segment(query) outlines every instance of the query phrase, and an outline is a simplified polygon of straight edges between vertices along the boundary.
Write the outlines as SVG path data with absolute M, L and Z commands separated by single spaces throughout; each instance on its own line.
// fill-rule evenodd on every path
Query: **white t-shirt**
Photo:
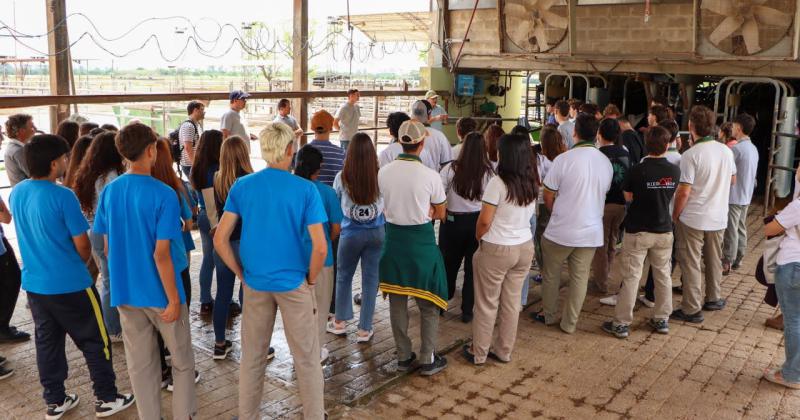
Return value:
M 775 220 L 785 229 L 786 234 L 780 245 L 777 258 L 777 264 L 782 265 L 794 262 L 800 262 L 800 235 L 798 230 L 800 229 L 800 200 L 795 199 L 779 213 L 776 215 Z
M 402 146 L 399 142 L 395 141 L 385 148 L 379 155 L 379 166 L 383 167 L 394 161 L 399 155 L 403 153 Z M 438 172 L 440 166 L 433 158 L 427 148 L 423 145 L 423 149 L 420 155 L 420 159 L 425 166 L 433 170 Z
M 468 200 L 457 194 L 452 185 L 452 183 L 455 173 L 452 168 L 452 163 L 448 163 L 440 172 L 441 180 L 445 189 L 447 200 L 447 210 L 456 213 L 463 213 L 480 212 L 482 205 L 481 200 Z M 489 171 L 484 179 L 483 185 L 485 194 L 487 184 L 493 176 Z
M 423 165 L 418 157 L 406 154 L 402 154 L 395 160 L 379 170 L 378 178 L 379 188 L 384 197 L 385 215 L 386 221 L 393 224 L 406 226 L 413 225 L 419 225 L 431 222 L 430 211 L 431 205 L 439 205 L 445 203 L 446 197 L 439 173 Z
M 431 127 L 427 127 L 429 134 L 425 139 L 424 149 L 427 149 L 439 167 L 434 169 L 438 172 L 444 164 L 451 162 L 453 159 L 453 152 L 452 147 L 446 137 L 442 132 Z
M 540 153 L 537 156 L 537 168 L 540 180 L 544 180 L 547 174 L 552 166 L 552 162 L 544 154 Z M 544 188 L 540 188 L 537 202 L 540 204 L 544 204 Z
M 603 245 L 603 216 L 606 194 L 610 188 L 613 175 L 613 168 L 608 158 L 593 146 L 578 146 L 556 157 L 542 185 L 557 194 L 550 219 L 543 237 L 562 246 L 575 247 L 599 247 Z
M 710 138 L 706 138 L 699 141 L 682 155 L 680 164 L 681 174 L 680 183 L 691 185 L 691 192 L 685 207 L 680 215 L 680 220 L 692 229 L 706 231 L 716 231 L 725 229 L 727 225 L 728 211 L 731 177 L 736 174 L 736 169 L 733 154 L 729 147 Z
M 509 201 L 507 197 L 507 187 L 499 176 L 493 176 L 486 187 L 482 200 L 486 203 L 496 207 L 495 214 L 488 232 L 482 237 L 483 241 L 498 245 L 512 246 L 524 243 L 532 239 L 531 226 L 530 220 L 535 213 L 536 204 L 535 200 L 523 207 Z

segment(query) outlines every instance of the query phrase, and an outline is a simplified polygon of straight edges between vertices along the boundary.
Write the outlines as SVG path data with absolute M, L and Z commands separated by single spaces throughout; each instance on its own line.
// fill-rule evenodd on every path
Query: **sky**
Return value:
M 178 19 L 150 21 L 138 27 L 134 31 L 118 40 L 114 40 L 145 19 L 178 16 L 187 18 L 196 26 L 198 35 L 207 41 L 216 38 L 219 30 L 216 22 L 241 28 L 243 22 L 264 22 L 268 28 L 277 28 L 278 33 L 291 30 L 292 0 L 141 0 L 131 1 L 109 0 L 66 0 L 67 13 L 83 13 L 97 26 L 96 31 L 83 16 L 73 16 L 68 19 L 70 39 L 73 43 L 86 32 L 92 34 L 97 41 L 113 53 L 122 54 L 140 47 L 152 34 L 157 37 L 164 56 L 173 62 L 163 59 L 153 39 L 141 50 L 120 59 L 105 51 L 85 36 L 72 49 L 73 59 L 90 59 L 90 67 L 103 68 L 159 68 L 174 66 L 181 68 L 204 68 L 210 66 L 230 66 L 244 63 L 240 47 L 233 42 L 237 35 L 231 27 L 224 28 L 217 42 L 200 43 L 214 58 L 203 56 L 191 42 L 184 55 L 180 56 L 192 27 L 186 20 Z M 7 25 L 22 33 L 30 35 L 44 34 L 46 30 L 45 0 L 0 0 L 0 27 Z M 401 52 L 385 55 L 377 48 L 371 60 L 364 50 L 357 52 L 353 65 L 353 72 L 405 72 L 417 69 L 424 64 L 419 58 L 419 53 L 410 43 L 400 47 Z M 327 32 L 328 17 L 347 15 L 347 0 L 309 0 L 310 31 L 318 42 L 322 42 Z M 374 0 L 350 0 L 350 14 L 387 13 L 405 11 L 428 11 L 430 0 L 378 1 Z M 0 29 L 0 55 L 25 57 L 38 56 L 47 51 L 47 37 L 19 39 L 33 48 L 21 45 L 9 35 L 8 29 Z M 349 67 L 339 38 L 335 53 L 326 53 L 311 60 L 310 65 L 319 71 L 347 72 Z M 367 39 L 356 31 L 354 42 L 366 47 Z M 286 60 L 278 65 L 285 70 L 291 70 L 290 62 Z M 388 50 L 397 50 L 397 45 L 386 45 Z M 180 28 L 187 28 L 187 33 L 179 34 Z M 418 45 L 417 49 L 425 49 L 427 45 Z M 273 45 L 272 41 L 264 37 L 267 44 Z

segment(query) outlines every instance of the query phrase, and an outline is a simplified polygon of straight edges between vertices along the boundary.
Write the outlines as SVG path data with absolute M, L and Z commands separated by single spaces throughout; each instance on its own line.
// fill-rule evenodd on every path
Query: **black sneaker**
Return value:
M 101 401 L 99 400 L 95 402 L 95 407 L 96 417 L 102 418 L 111 416 L 128 408 L 136 401 L 132 394 L 117 394 L 116 398 L 112 401 Z
M 206 303 L 202 303 L 200 307 L 200 315 L 203 316 L 211 316 L 213 312 L 213 300 L 212 302 Z
M 708 311 L 718 311 L 724 309 L 726 305 L 726 300 L 724 299 L 720 299 L 716 301 L 706 302 L 705 302 L 703 306 L 703 310 Z
M 464 323 L 470 323 L 473 319 L 473 314 L 471 313 L 462 313 L 461 318 L 461 322 Z
M 398 360 L 397 365 L 397 370 L 402 371 L 409 371 L 411 368 L 417 357 L 415 353 L 412 352 L 410 358 L 402 361 Z
M 242 312 L 242 308 L 239 304 L 235 302 L 231 302 L 229 309 L 229 317 L 235 317 L 239 316 Z
M 0 331 L 0 343 L 15 343 L 27 341 L 30 339 L 30 334 L 26 332 L 18 330 L 14 327 L 10 327 L 4 331 Z
M 68 411 L 76 407 L 80 401 L 78 395 L 74 394 L 67 394 L 64 400 L 61 404 L 51 404 L 47 405 L 47 409 L 45 417 L 46 420 L 55 420 L 59 419 Z
M 273 347 L 269 347 L 268 352 L 267 359 L 268 361 L 274 359 L 275 355 L 275 350 Z
M 484 364 L 482 363 L 476 363 L 475 361 L 475 357 L 473 353 L 471 353 L 469 344 L 465 344 L 462 348 L 462 355 L 466 361 L 473 365 L 477 366 L 481 366 Z
M 6 357 L 0 356 L 0 366 L 3 366 L 7 361 Z
M 740 263 L 736 262 L 735 261 L 731 267 L 732 270 L 737 271 L 739 270 L 741 266 Z
M 360 306 L 362 302 L 362 295 L 359 293 L 358 293 L 353 296 L 353 298 L 354 304 Z
M 166 386 L 167 391 L 169 392 L 173 392 L 173 379 L 172 375 L 170 375 L 169 380 Z M 196 384 L 200 381 L 200 376 L 199 372 L 195 370 L 194 374 L 195 378 L 194 383 Z
M 668 320 L 664 319 L 649 319 L 648 324 L 654 331 L 660 334 L 669 334 L 669 329 Z
M 232 342 L 228 340 L 225 340 L 224 344 L 220 345 L 216 344 L 214 345 L 213 360 L 224 360 L 232 349 Z
M 618 338 L 623 339 L 629 337 L 629 326 L 627 325 L 615 324 L 611 321 L 607 321 L 602 324 L 602 329 L 606 332 L 613 335 Z
M 672 286 L 673 294 L 682 294 L 683 290 L 681 285 L 678 286 Z
M 172 373 L 171 368 L 167 368 L 167 369 L 162 371 L 161 385 L 161 389 L 165 389 L 166 387 L 172 383 Z
M 0 380 L 6 379 L 7 378 L 13 375 L 14 371 L 13 369 L 5 368 L 7 367 L 0 366 Z
M 692 323 L 701 323 L 705 320 L 701 310 L 694 314 L 686 314 L 680 309 L 679 309 L 672 312 L 670 316 L 671 319 Z
M 434 359 L 432 363 L 428 364 L 421 365 L 420 375 L 425 376 L 431 376 L 441 371 L 447 367 L 447 360 L 444 356 L 434 355 Z

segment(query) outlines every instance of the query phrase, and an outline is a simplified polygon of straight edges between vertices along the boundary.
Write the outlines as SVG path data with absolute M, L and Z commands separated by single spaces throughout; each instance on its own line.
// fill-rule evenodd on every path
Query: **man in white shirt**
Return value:
M 427 128 L 417 121 L 404 121 L 399 129 L 398 140 L 404 151 L 395 161 L 381 168 L 378 175 L 379 188 L 384 197 L 386 222 L 384 248 L 379 265 L 380 291 L 389 295 L 391 325 L 398 356 L 398 369 L 409 370 L 416 359 L 408 333 L 408 297 L 413 295 L 420 313 L 421 334 L 420 359 L 422 375 L 431 376 L 447 367 L 447 359 L 434 353 L 438 327 L 439 311 L 447 308 L 448 293 L 444 262 L 436 242 L 432 219 L 444 220 L 446 212 L 446 195 L 439 174 L 421 164 L 419 156 L 427 139 Z
M 244 140 L 248 147 L 248 152 L 250 149 L 250 141 L 257 140 L 256 136 L 248 133 L 246 125 L 242 122 L 240 113 L 246 106 L 246 101 L 250 94 L 241 90 L 234 90 L 229 94 L 230 104 L 230 109 L 223 114 L 220 121 L 220 126 L 224 139 L 234 135 L 238 135 Z
M 554 106 L 555 110 L 555 116 L 558 126 L 558 130 L 567 148 L 571 148 L 574 143 L 573 136 L 574 138 L 575 122 L 569 118 L 571 110 L 569 103 L 565 100 L 558 100 Z
M 10 185 L 12 188 L 18 183 L 30 178 L 24 154 L 23 146 L 36 134 L 36 128 L 33 122 L 33 117 L 27 114 L 16 114 L 9 116 L 5 124 L 6 133 L 9 139 L 5 149 L 4 162 Z
M 673 216 L 676 226 L 677 241 L 676 248 L 682 271 L 683 292 L 681 307 L 672 313 L 671 319 L 700 324 L 704 318 L 701 310 L 722 310 L 726 302 L 721 296 L 720 284 L 722 269 L 721 263 L 723 234 L 727 225 L 730 186 L 736 182 L 736 167 L 731 150 L 724 144 L 718 142 L 712 137 L 716 118 L 716 114 L 705 106 L 694 106 L 689 115 L 689 130 L 695 144 L 682 155 L 680 167 L 681 171 L 681 180 L 676 192 Z M 702 287 L 701 262 L 705 262 L 705 299 L 703 300 Z
M 425 148 L 430 154 L 433 159 L 432 169 L 438 173 L 443 166 L 453 160 L 452 147 L 444 134 L 440 131 L 429 126 L 430 113 L 432 109 L 430 103 L 418 100 L 413 103 L 411 109 L 411 120 L 419 122 L 427 127 L 427 131 L 426 144 Z
M 576 119 L 574 135 L 575 145 L 568 151 L 556 157 L 543 182 L 545 204 L 552 214 L 542 238 L 543 270 L 542 296 L 543 300 L 543 312 L 533 315 L 534 319 L 552 326 L 557 322 L 558 302 L 562 264 L 567 260 L 569 267 L 569 290 L 560 323 L 561 329 L 567 333 L 574 333 L 586 294 L 590 270 L 596 248 L 603 246 L 603 212 L 606 195 L 611 186 L 613 170 L 610 160 L 594 146 L 599 124 L 593 115 L 579 114 Z
M 361 114 L 360 108 L 357 104 L 360 98 L 360 94 L 358 89 L 349 89 L 347 93 L 347 101 L 341 105 L 334 115 L 334 122 L 333 127 L 340 131 L 339 138 L 342 149 L 347 150 L 351 139 L 358 131 Z
M 430 103 L 432 108 L 429 121 L 431 127 L 442 132 L 443 128 L 443 124 L 447 124 L 448 115 L 446 110 L 442 106 L 438 104 L 439 95 L 433 90 L 428 90 L 430 91 L 426 92 L 425 99 Z
M 733 123 L 732 133 L 737 142 L 732 148 L 736 168 L 737 182 L 731 186 L 729 201 L 729 211 L 728 224 L 724 235 L 723 248 L 723 275 L 728 275 L 731 269 L 737 270 L 747 248 L 747 234 L 746 221 L 748 208 L 751 201 L 756 183 L 756 174 L 759 158 L 758 150 L 749 137 L 755 127 L 755 119 L 748 114 L 744 113 L 734 118 Z

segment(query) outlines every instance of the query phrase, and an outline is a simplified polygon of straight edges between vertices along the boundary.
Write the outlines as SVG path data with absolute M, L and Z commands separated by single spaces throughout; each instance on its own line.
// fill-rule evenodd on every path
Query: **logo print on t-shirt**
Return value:
M 359 224 L 367 224 L 375 220 L 377 216 L 377 207 L 374 203 L 369 205 L 354 205 L 350 208 L 349 213 L 349 218 L 355 222 Z
M 664 177 L 654 182 L 647 182 L 647 189 L 670 189 L 675 188 L 675 183 L 672 177 Z

